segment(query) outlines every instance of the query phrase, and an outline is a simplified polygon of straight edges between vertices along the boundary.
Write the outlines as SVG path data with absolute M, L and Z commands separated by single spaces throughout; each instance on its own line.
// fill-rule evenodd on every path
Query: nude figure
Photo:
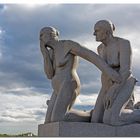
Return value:
M 55 28 L 51 27 L 46 27 L 40 30 L 40 45 L 41 51 L 43 55 L 44 61 L 44 70 L 48 78 L 52 80 L 53 93 L 50 100 L 47 102 L 48 106 L 45 122 L 46 123 L 57 121 L 61 121 L 64 120 L 66 112 L 68 112 L 72 106 L 75 101 L 76 97 L 79 95 L 80 89 L 80 81 L 78 76 L 76 72 L 78 58 L 74 55 L 73 54 L 68 52 L 66 48 L 66 45 L 64 40 L 59 40 L 58 37 L 58 32 Z M 46 45 L 47 42 L 53 40 L 54 45 L 50 47 Z
M 109 21 L 103 20 L 101 20 L 96 23 L 94 27 L 94 34 L 96 37 L 96 41 L 98 41 L 103 42 L 98 46 L 98 50 L 97 48 L 99 54 L 105 62 L 121 76 L 121 82 L 117 83 L 113 81 L 103 72 L 101 76 L 102 87 L 99 93 L 91 119 L 91 122 L 94 122 L 99 123 L 97 122 L 104 123 L 114 125 L 119 125 L 126 124 L 138 121 L 138 114 L 140 115 L 137 110 L 136 112 L 134 109 L 134 98 L 133 91 L 136 81 L 136 79 L 132 76 L 131 71 L 131 48 L 130 43 L 128 40 L 121 38 L 113 36 L 113 32 L 115 29 L 114 25 Z
M 59 40 L 58 37 L 58 31 L 55 29 L 51 27 L 46 27 L 41 30 L 40 35 L 40 46 L 41 50 L 44 60 L 44 70 L 48 78 L 52 80 L 52 86 L 54 91 L 49 102 L 48 101 L 48 106 L 45 123 L 57 121 L 71 121 L 69 120 L 76 121 L 89 121 L 90 113 L 85 113 L 77 111 L 74 111 L 70 112 L 70 110 L 75 100 L 79 93 L 80 82 L 76 72 L 76 68 L 77 58 L 76 56 L 79 56 L 89 61 L 95 65 L 111 79 L 115 82 L 118 83 L 120 82 L 120 75 L 115 71 L 100 57 L 95 53 L 79 44 L 73 41 L 69 40 Z

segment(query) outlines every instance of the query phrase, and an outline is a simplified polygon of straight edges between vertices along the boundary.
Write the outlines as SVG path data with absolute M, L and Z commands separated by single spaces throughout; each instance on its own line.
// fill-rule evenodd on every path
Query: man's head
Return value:
M 115 29 L 114 23 L 113 25 L 110 21 L 105 20 L 101 20 L 97 22 L 94 27 L 94 34 L 96 37 L 96 41 L 103 41 L 104 40 L 111 35 L 112 37 L 113 33 L 113 32 Z
M 45 44 L 49 41 L 56 40 L 58 40 L 59 32 L 53 27 L 45 27 L 41 29 L 40 34 L 40 40 L 42 40 Z

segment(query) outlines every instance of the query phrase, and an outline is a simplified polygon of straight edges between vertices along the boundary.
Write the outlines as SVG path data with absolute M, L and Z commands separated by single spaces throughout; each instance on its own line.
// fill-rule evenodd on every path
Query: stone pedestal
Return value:
M 140 135 L 140 124 L 135 124 L 120 126 L 112 126 L 98 123 L 94 123 L 76 122 L 54 122 L 56 123 L 40 124 L 38 127 L 38 136 L 41 137 L 77 137 L 139 137 Z

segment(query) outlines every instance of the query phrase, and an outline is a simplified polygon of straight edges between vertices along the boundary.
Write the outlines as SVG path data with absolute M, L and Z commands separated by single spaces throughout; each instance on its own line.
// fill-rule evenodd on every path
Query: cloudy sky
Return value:
M 46 100 L 49 99 L 52 92 L 50 81 L 46 77 L 43 70 L 43 60 L 39 48 L 39 32 L 42 27 L 47 26 L 55 26 L 60 32 L 60 39 L 70 39 L 78 42 L 86 46 L 96 52 L 96 48 L 100 44 L 96 42 L 93 34 L 93 27 L 96 22 L 101 19 L 109 19 L 115 24 L 116 28 L 115 35 L 125 38 L 131 41 L 133 56 L 132 67 L 134 76 L 140 81 L 140 43 L 139 39 L 140 35 L 140 4 L 133 5 L 131 4 L 88 4 L 65 4 L 27 5 L 29 4 L 19 5 L 12 4 L 4 5 L 0 4 L 0 9 L 0 133 L 5 133 L 14 134 L 24 132 L 30 132 L 37 133 L 37 124 L 44 123 L 45 113 L 47 109 Z M 75 108 L 83 110 L 90 110 L 95 103 L 99 90 L 101 86 L 100 81 L 100 71 L 95 66 L 84 60 L 80 59 L 79 63 L 78 74 L 80 78 L 82 87 L 80 96 L 76 99 Z M 137 83 L 135 90 L 136 101 L 140 100 L 140 83 Z

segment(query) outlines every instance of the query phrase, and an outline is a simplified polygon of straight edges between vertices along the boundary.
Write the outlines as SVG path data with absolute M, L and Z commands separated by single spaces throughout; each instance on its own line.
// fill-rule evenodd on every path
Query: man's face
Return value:
M 93 36 L 94 34 L 96 37 L 96 41 L 101 41 L 101 42 L 106 39 L 106 33 L 103 28 L 102 28 L 99 26 L 95 25 L 94 30 Z

